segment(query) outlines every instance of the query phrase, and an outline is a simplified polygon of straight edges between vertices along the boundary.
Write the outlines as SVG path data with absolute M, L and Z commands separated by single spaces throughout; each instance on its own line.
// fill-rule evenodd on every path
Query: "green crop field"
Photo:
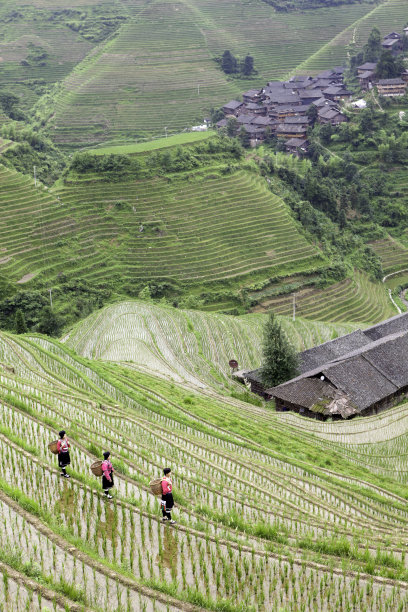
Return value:
M 213 137 L 215 133 L 212 129 L 204 132 L 190 132 L 143 142 L 129 144 L 105 146 L 90 150 L 89 153 L 96 155 L 121 154 L 130 155 L 144 153 L 150 151 L 157 150 L 194 143 Z
M 381 260 L 383 268 L 385 274 L 389 274 L 404 269 L 408 269 L 408 250 L 400 243 L 396 240 L 390 237 L 370 243 L 372 247 Z
M 1 606 L 7 610 L 140 610 L 164 612 L 211 610 L 260 611 L 331 609 L 382 611 L 405 610 L 408 604 L 406 557 L 406 485 L 408 474 L 404 459 L 408 426 L 408 406 L 404 404 L 376 417 L 337 423 L 311 421 L 294 414 L 276 413 L 271 406 L 255 406 L 196 385 L 145 372 L 143 359 L 136 365 L 83 358 L 55 340 L 35 335 L 15 336 L 0 332 L 0 445 L 3 467 L 0 479 L 0 515 L 3 526 L 0 537 Z M 230 335 L 254 342 L 257 316 L 243 317 L 229 327 L 225 317 L 190 318 L 190 335 L 180 325 L 196 313 L 174 312 L 134 302 L 105 309 L 85 322 L 68 340 L 85 354 L 116 359 L 122 355 L 114 353 L 118 337 L 131 339 L 137 356 L 136 334 L 149 345 L 146 337 L 154 330 L 167 329 L 180 340 L 156 347 L 168 361 L 170 344 L 174 358 L 186 365 L 190 336 L 199 337 L 207 347 L 215 341 L 227 348 Z M 172 467 L 177 525 L 161 524 L 159 502 L 150 492 L 148 484 L 166 465 Z M 115 472 L 114 501 L 104 499 L 98 479 L 90 472 L 90 465 L 110 448 Z M 71 442 L 70 480 L 62 479 L 48 445 L 64 426 Z M 311 337 L 319 341 L 349 328 L 303 323 L 292 328 L 307 346 Z M 125 325 L 126 317 L 132 317 L 134 325 Z M 209 386 L 214 377 L 204 377 Z

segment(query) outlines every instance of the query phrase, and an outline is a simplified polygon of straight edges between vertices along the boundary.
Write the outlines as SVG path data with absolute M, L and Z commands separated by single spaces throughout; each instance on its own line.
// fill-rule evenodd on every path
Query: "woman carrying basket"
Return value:
M 61 469 L 61 476 L 65 478 L 70 478 L 66 471 L 66 466 L 70 464 L 70 456 L 69 452 L 70 444 L 65 431 L 61 430 L 59 433 L 60 438 L 57 443 L 58 459 L 58 464 Z
M 176 521 L 171 519 L 171 511 L 174 505 L 174 501 L 172 491 L 171 470 L 170 468 L 166 468 L 163 470 L 164 476 L 161 481 L 162 493 L 162 500 L 161 502 L 163 518 L 162 517 L 163 522 L 169 521 L 171 525 L 176 523 Z
M 113 473 L 114 470 L 112 464 L 109 459 L 110 455 L 109 451 L 103 452 L 104 460 L 101 465 L 102 473 L 102 486 L 105 496 L 109 499 L 113 499 L 108 490 L 114 486 Z

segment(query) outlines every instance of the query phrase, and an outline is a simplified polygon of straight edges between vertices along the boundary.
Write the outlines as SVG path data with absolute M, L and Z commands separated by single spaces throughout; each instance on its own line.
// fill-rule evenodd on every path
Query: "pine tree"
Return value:
M 28 332 L 28 328 L 25 319 L 24 314 L 21 309 L 17 309 L 16 311 L 15 318 L 15 325 L 16 333 L 19 334 L 27 333 Z
M 379 58 L 381 51 L 381 34 L 378 28 L 374 27 L 369 35 L 368 40 L 364 48 L 364 62 L 375 62 Z
M 247 55 L 244 60 L 242 64 L 241 69 L 242 74 L 246 76 L 250 76 L 252 73 L 254 69 L 254 60 L 252 56 L 248 55 Z
M 288 340 L 273 312 L 271 312 L 264 328 L 263 349 L 263 361 L 260 373 L 262 382 L 266 387 L 270 387 L 278 385 L 296 376 L 298 372 L 298 362 L 297 355 L 295 350 Z
M 236 59 L 229 50 L 225 50 L 222 56 L 221 63 L 222 70 L 227 74 L 232 74 L 237 72 L 237 61 Z
M 42 310 L 41 316 L 38 325 L 38 332 L 44 334 L 51 336 L 58 336 L 62 326 L 62 322 L 60 318 L 54 312 L 49 306 L 45 306 Z
M 236 118 L 234 117 L 230 117 L 227 122 L 227 126 L 226 127 L 227 131 L 227 135 L 230 137 L 235 137 L 238 129 L 238 122 Z
M 376 76 L 381 79 L 393 78 L 398 76 L 401 72 L 401 67 L 399 63 L 397 63 L 390 51 L 383 51 L 377 64 L 376 71 Z

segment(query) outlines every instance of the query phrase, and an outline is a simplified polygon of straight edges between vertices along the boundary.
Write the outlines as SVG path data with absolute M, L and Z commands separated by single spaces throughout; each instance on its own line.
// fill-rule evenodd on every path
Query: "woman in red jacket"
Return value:
M 162 500 L 161 502 L 163 518 L 162 519 L 164 522 L 169 521 L 171 525 L 176 523 L 176 521 L 172 520 L 171 511 L 174 505 L 174 501 L 172 492 L 171 469 L 166 467 L 163 471 L 164 475 L 161 482 L 162 490 Z
M 61 470 L 61 476 L 66 478 L 70 478 L 66 471 L 66 466 L 70 464 L 70 456 L 69 452 L 70 444 L 68 439 L 64 430 L 59 432 L 60 438 L 57 443 L 58 457 L 58 463 Z

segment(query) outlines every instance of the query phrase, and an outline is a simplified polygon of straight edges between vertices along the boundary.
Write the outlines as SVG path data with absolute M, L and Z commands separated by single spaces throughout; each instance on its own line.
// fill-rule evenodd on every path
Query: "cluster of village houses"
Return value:
M 286 151 L 295 155 L 300 156 L 307 152 L 308 147 L 307 132 L 309 125 L 309 109 L 313 104 L 317 109 L 317 121 L 322 124 L 329 124 L 335 126 L 348 120 L 340 108 L 340 103 L 349 101 L 354 94 L 346 88 L 344 82 L 345 67 L 336 67 L 324 71 L 315 76 L 294 76 L 287 81 L 271 81 L 263 89 L 251 89 L 243 94 L 243 101 L 232 100 L 222 107 L 225 117 L 215 125 L 219 128 L 225 128 L 232 117 L 236 119 L 237 134 L 243 127 L 249 135 L 251 145 L 255 146 L 266 139 L 268 133 L 284 139 Z M 408 71 L 404 72 L 399 79 L 375 79 L 376 63 L 365 63 L 357 69 L 361 89 L 367 90 L 375 85 L 380 95 L 387 96 L 404 95 L 408 83 Z M 383 38 L 382 49 L 390 50 L 394 55 L 402 50 L 402 36 L 394 31 Z M 408 27 L 403 32 L 408 35 Z

